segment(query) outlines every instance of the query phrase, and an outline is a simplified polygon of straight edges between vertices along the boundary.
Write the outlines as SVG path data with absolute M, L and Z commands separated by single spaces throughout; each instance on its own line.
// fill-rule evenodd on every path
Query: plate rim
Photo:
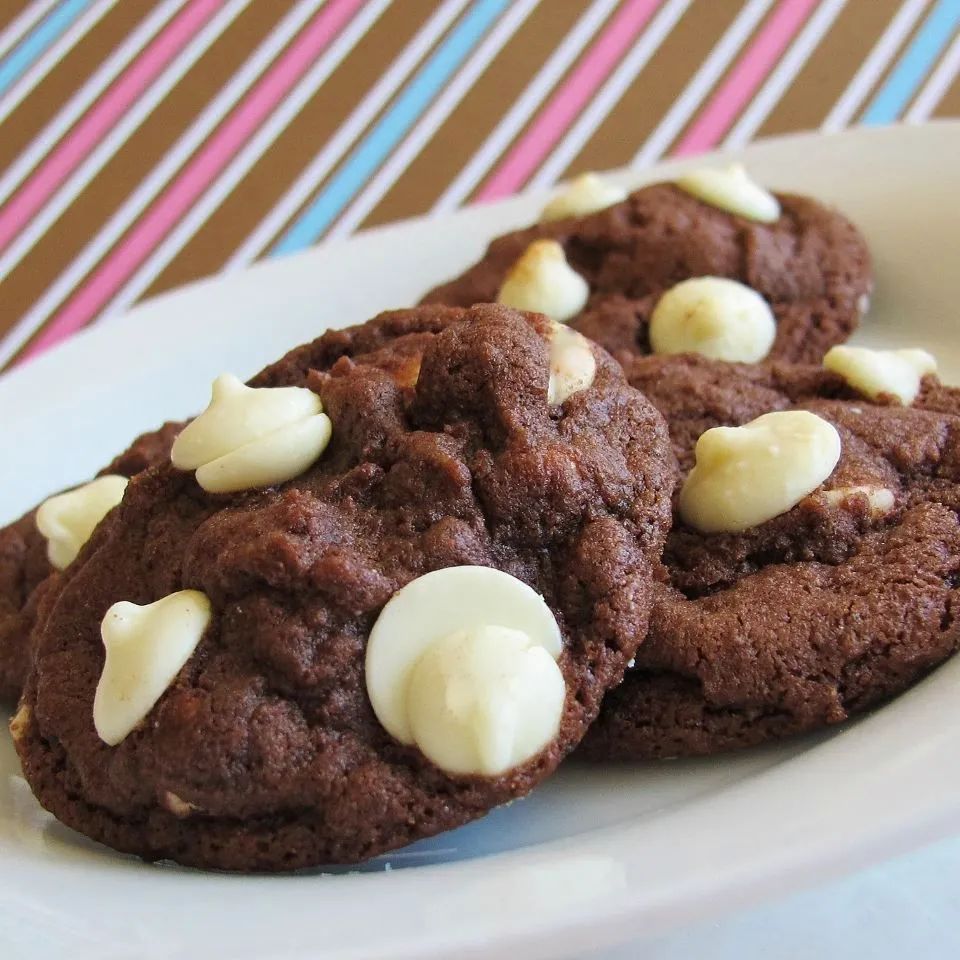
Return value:
M 832 849 L 808 844 L 805 859 L 791 852 L 789 876 L 784 861 L 788 848 L 769 851 L 766 857 L 754 860 L 749 876 L 735 878 L 720 890 L 709 883 L 682 902 L 684 913 L 695 903 L 703 916 L 719 914 L 732 907 L 778 895 L 860 867 L 948 834 L 960 821 L 960 771 L 951 770 L 956 788 L 946 803 L 920 805 L 921 814 L 907 822 L 890 815 L 882 828 Z M 208 277 L 149 300 L 126 315 L 127 324 L 116 321 L 83 332 L 58 348 L 0 377 L 0 406 L 16 392 L 35 390 L 70 367 L 86 366 L 105 345 L 119 338 L 130 342 L 160 334 L 149 313 L 178 311 L 181 305 L 244 277 L 264 284 L 290 270 L 304 270 L 325 259 L 331 249 L 374 243 L 437 222 L 417 218 L 363 232 L 352 238 L 276 261 L 261 262 L 241 275 Z M 556 956 L 556 942 L 561 939 L 565 950 L 611 945 L 634 933 L 638 915 L 649 921 L 643 935 L 653 935 L 672 927 L 670 908 L 657 915 L 650 904 L 639 909 L 627 889 L 589 912 L 551 920 L 548 932 L 535 924 L 513 930 L 492 944 L 499 952 L 523 949 L 529 958 Z M 674 821 L 698 816 L 705 805 L 736 805 L 739 794 L 752 789 L 757 778 L 783 777 L 787 766 L 818 758 L 830 769 L 841 742 L 875 739 L 877 726 L 888 736 L 895 707 L 923 714 L 920 694 L 932 685 L 954 686 L 960 675 L 960 663 L 954 661 L 937 671 L 886 709 L 844 728 L 818 748 L 684 804 L 667 817 Z M 454 871 L 469 880 L 493 867 L 511 868 L 518 859 L 529 861 L 579 849 L 587 842 L 594 851 L 607 844 L 622 847 L 638 843 L 637 835 L 650 828 L 645 816 L 638 824 L 620 825 L 458 863 L 425 866 L 405 873 L 418 885 Z M 638 183 L 660 178 L 684 166 L 751 154 L 783 144 L 819 143 L 826 138 L 820 133 L 797 133 L 758 142 L 741 151 L 723 151 L 639 170 L 620 169 L 612 174 Z M 951 130 L 950 136 L 960 143 L 960 121 L 945 120 L 920 127 L 860 128 L 829 135 L 831 140 L 925 137 L 924 129 Z M 454 940 L 435 943 L 425 954 L 423 942 L 400 945 L 391 957 L 447 957 L 452 949 L 460 956 L 490 956 L 490 944 L 477 945 Z M 536 191 L 484 209 L 511 210 L 521 217 L 550 191 Z M 459 224 L 483 220 L 483 211 L 467 210 L 446 218 Z M 363 947 L 337 956 L 372 957 Z M 284 953 L 285 958 L 318 956 L 313 948 L 300 954 Z M 913 754 L 919 770 L 927 761 L 926 756 Z M 918 774 L 911 786 L 920 787 L 924 778 Z M 950 743 L 941 730 L 937 744 Z M 0 864 L 0 890 L 5 886 L 3 870 Z M 913 805 L 914 793 L 900 797 Z M 364 875 L 378 882 L 386 875 Z

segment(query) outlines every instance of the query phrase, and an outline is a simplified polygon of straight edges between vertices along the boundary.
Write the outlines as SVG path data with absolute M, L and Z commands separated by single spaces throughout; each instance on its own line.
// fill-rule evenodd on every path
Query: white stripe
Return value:
M 927 6 L 928 0 L 907 0 L 902 5 L 824 121 L 821 128 L 825 132 L 836 132 L 846 127 L 859 109 L 863 101 L 875 85 Z
M 53 194 L 0 257 L 0 279 L 6 277 L 46 233 L 49 228 L 62 215 L 130 137 L 239 14 L 251 0 L 230 0 L 204 27 L 154 82 L 117 124 Z M 185 143 L 182 138 L 177 147 Z
M 0 368 L 5 363 L 78 285 L 84 277 L 121 236 L 139 214 L 188 158 L 223 115 L 213 109 L 219 96 L 204 111 L 188 132 L 181 137 L 133 193 L 47 289 L 31 310 L 18 321 L 0 344 Z M 182 78 L 248 4 L 251 0 L 229 0 L 154 83 L 133 109 L 87 160 L 98 164 L 91 177 L 102 167 L 139 124 Z M 198 139 L 189 139 L 202 119 L 207 126 L 204 135 Z M 310 0 L 309 7 L 316 7 L 320 0 Z M 288 18 L 299 12 L 298 6 Z M 31 237 L 33 244 L 40 237 Z M 29 236 L 26 230 L 20 237 Z
M 632 84 L 687 10 L 693 0 L 670 0 L 657 14 L 637 42 L 602 87 L 529 183 L 529 189 L 545 188 L 554 184 L 570 165 Z
M 4 120 L 36 87 L 50 71 L 89 31 L 116 4 L 116 0 L 100 0 L 75 21 L 20 77 L 0 98 L 0 123 Z
M 678 98 L 632 159 L 632 166 L 643 167 L 654 163 L 665 153 L 725 71 L 743 45 L 770 8 L 773 0 L 750 0 L 731 23 Z
M 129 34 L 88 80 L 66 103 L 0 178 L 0 204 L 6 199 L 75 123 L 91 106 L 126 67 L 142 50 L 180 7 L 179 0 L 165 0 Z
M 237 185 L 293 120 L 379 17 L 392 0 L 368 0 L 346 29 L 283 100 L 274 112 L 221 173 L 184 217 L 171 231 L 153 253 L 114 297 L 103 312 L 100 319 L 108 319 L 124 310 L 138 299 L 233 191 Z
M 725 139 L 724 146 L 732 149 L 741 147 L 751 140 L 792 83 L 830 28 L 846 4 L 847 0 L 823 0 L 808 21 Z
M 264 250 L 290 218 L 314 192 L 317 186 L 356 139 L 397 91 L 407 76 L 466 5 L 467 0 L 445 0 L 418 32 L 317 155 L 225 264 L 225 271 L 232 271 L 246 266 Z
M 327 235 L 331 239 L 351 234 L 403 174 L 415 158 L 443 124 L 505 45 L 529 16 L 540 0 L 514 0 L 505 14 L 410 132 L 360 194 L 351 204 Z
M 488 136 L 469 162 L 452 181 L 433 206 L 431 214 L 440 214 L 457 208 L 472 191 L 494 162 L 503 152 L 574 61 L 614 8 L 617 0 L 594 0 L 587 12 L 583 14 L 493 131 Z
M 47 13 L 55 4 L 58 0 L 36 0 L 32 3 L 28 3 L 25 9 L 15 18 L 8 25 L 0 35 L 0 57 L 2 57 L 18 43 Z
M 953 41 L 905 116 L 905 120 L 910 123 L 921 123 L 927 120 L 934 111 L 960 72 L 960 34 Z

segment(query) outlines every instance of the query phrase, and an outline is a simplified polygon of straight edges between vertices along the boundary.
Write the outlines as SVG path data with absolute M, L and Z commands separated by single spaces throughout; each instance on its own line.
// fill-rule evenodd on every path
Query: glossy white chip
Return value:
M 526 584 L 504 572 L 485 567 L 463 566 L 433 571 L 407 584 L 385 605 L 370 634 L 366 656 L 366 685 L 372 706 L 383 727 L 401 743 L 415 745 L 442 770 L 459 774 L 498 775 L 536 755 L 558 732 L 565 696 L 564 680 L 556 661 L 562 651 L 562 639 L 556 620 L 542 598 Z

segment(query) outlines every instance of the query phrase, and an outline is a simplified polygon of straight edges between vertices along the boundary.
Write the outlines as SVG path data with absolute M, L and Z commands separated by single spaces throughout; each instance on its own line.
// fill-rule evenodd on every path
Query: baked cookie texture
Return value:
M 872 286 L 871 260 L 863 237 L 843 215 L 805 196 L 777 195 L 782 215 L 770 225 L 736 216 L 699 200 L 670 183 L 662 183 L 638 189 L 624 201 L 590 215 L 540 223 L 493 240 L 482 259 L 458 277 L 430 291 L 421 302 L 463 305 L 496 300 L 501 284 L 513 264 L 534 240 L 549 239 L 560 242 L 570 265 L 587 280 L 590 292 L 585 308 L 570 323 L 619 359 L 650 353 L 648 330 L 651 314 L 662 293 L 682 280 L 707 275 L 734 279 L 755 289 L 771 304 L 778 330 L 768 358 L 799 362 L 819 362 L 828 348 L 849 338 L 866 308 Z
M 279 487 L 226 496 L 207 494 L 190 474 L 162 464 L 132 479 L 123 501 L 98 528 L 77 559 L 44 595 L 33 669 L 12 728 L 26 777 L 41 803 L 68 825 L 121 851 L 208 868 L 273 871 L 358 861 L 461 824 L 532 789 L 578 743 L 646 632 L 653 574 L 670 522 L 670 494 L 677 476 L 665 424 L 650 403 L 627 384 L 620 367 L 597 347 L 595 381 L 557 407 L 546 404 L 549 328 L 543 319 L 492 305 L 466 310 L 433 307 L 387 314 L 358 329 L 333 332 L 290 354 L 255 378 L 257 386 L 306 385 L 319 394 L 333 424 L 333 441 L 311 469 Z M 373 714 L 364 683 L 365 640 L 382 607 L 399 588 L 428 571 L 455 565 L 486 565 L 506 571 L 541 592 L 560 626 L 565 645 L 558 661 L 567 689 L 558 735 L 537 756 L 500 776 L 449 775 L 387 735 Z M 214 615 L 192 656 L 143 722 L 115 747 L 106 746 L 95 733 L 91 708 L 104 657 L 99 623 L 115 601 L 150 602 L 186 587 L 206 593 Z
M 29 639 L 36 618 L 38 606 L 50 579 L 60 575 L 48 561 L 46 541 L 37 528 L 35 508 L 0 531 L 0 705 L 14 706 L 22 692 L 30 662 Z M 423 311 L 415 324 L 406 317 L 387 315 L 378 322 L 326 333 L 314 343 L 293 351 L 283 359 L 284 368 L 311 363 L 318 369 L 327 369 L 341 357 L 352 352 L 369 352 L 394 343 L 394 356 L 380 358 L 403 376 L 403 366 L 413 364 L 428 335 L 442 328 L 447 318 L 443 311 Z M 169 422 L 136 438 L 128 449 L 117 457 L 97 475 L 116 474 L 129 477 L 168 459 L 173 442 L 184 426 L 183 422 Z M 256 386 L 272 386 L 272 368 L 268 368 L 251 382 Z
M 666 416 L 683 475 L 691 470 L 696 439 L 710 427 L 740 425 L 773 410 L 806 409 L 834 424 L 842 440 L 841 460 L 826 483 L 791 510 L 741 534 L 701 534 L 678 520 L 668 540 L 650 631 L 622 685 L 609 695 L 580 752 L 589 758 L 629 760 L 712 754 L 839 723 L 905 690 L 957 650 L 960 567 L 960 391 L 943 387 L 935 377 L 927 377 L 913 406 L 872 403 L 850 390 L 839 377 L 813 366 L 746 366 L 688 357 L 636 359 L 628 368 L 629 380 L 648 395 Z M 893 492 L 890 512 L 872 506 L 866 490 L 837 499 L 824 491 L 852 487 Z
M 29 638 L 42 597 L 58 574 L 48 561 L 46 541 L 37 528 L 34 509 L 0 531 L 0 705 L 13 705 L 22 691 L 30 661 Z M 113 474 L 130 477 L 167 457 L 181 424 L 167 423 L 157 430 L 144 434 L 105 468 L 100 475 Z

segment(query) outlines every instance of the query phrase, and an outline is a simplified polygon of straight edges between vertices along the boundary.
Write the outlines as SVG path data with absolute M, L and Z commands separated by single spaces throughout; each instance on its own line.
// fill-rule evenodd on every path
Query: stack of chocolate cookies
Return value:
M 549 204 L 540 223 L 494 241 L 481 261 L 413 307 L 319 336 L 243 383 L 226 373 L 215 382 L 209 406 L 196 419 L 141 437 L 93 482 L 50 499 L 0 533 L 0 697 L 17 704 L 10 729 L 28 782 L 41 803 L 67 825 L 124 852 L 206 868 L 272 871 L 360 861 L 469 821 L 535 788 L 571 753 L 591 761 L 641 761 L 726 751 L 834 724 L 897 695 L 956 651 L 960 568 L 960 393 L 941 385 L 924 350 L 874 351 L 842 345 L 868 309 L 872 278 L 865 241 L 843 216 L 809 198 L 772 195 L 737 168 L 704 170 L 627 195 L 591 174 L 576 180 Z

